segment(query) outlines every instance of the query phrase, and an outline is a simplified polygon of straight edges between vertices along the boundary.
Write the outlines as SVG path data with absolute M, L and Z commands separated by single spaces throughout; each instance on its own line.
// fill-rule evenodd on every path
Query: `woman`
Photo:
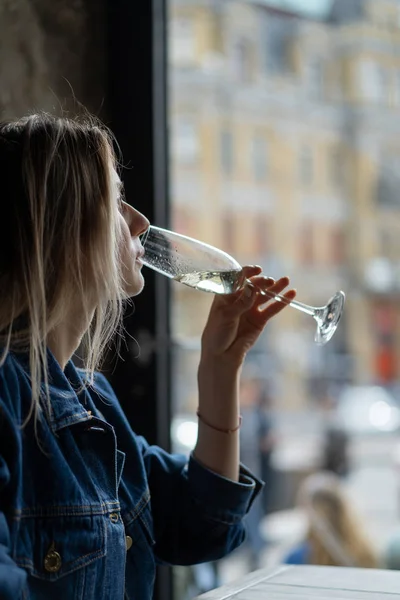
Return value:
M 361 525 L 356 518 L 342 488 L 340 479 L 334 474 L 327 472 L 322 472 L 309 476 L 303 483 L 299 492 L 299 505 L 305 512 L 308 523 L 308 531 L 305 540 L 292 550 L 284 561 L 288 564 L 305 564 L 369 568 L 374 568 L 378 566 L 374 551 L 367 540 Z
M 239 423 L 238 381 L 242 362 L 269 319 L 284 307 L 276 301 L 266 305 L 258 290 L 282 292 L 289 282 L 285 277 L 276 282 L 260 276 L 260 267 L 246 266 L 243 273 L 252 283 L 233 295 L 215 298 L 204 330 L 198 376 L 199 398 L 199 437 L 189 461 L 181 455 L 170 455 L 134 434 L 107 380 L 95 371 L 103 350 L 120 323 L 123 302 L 143 291 L 140 235 L 148 228 L 148 220 L 123 200 L 111 137 L 104 127 L 92 120 L 78 122 L 45 115 L 35 115 L 0 125 L 1 215 L 0 228 L 0 344 L 2 350 L 0 373 L 0 597 L 4 600 L 28 599 L 87 600 L 151 599 L 156 563 L 188 564 L 220 558 L 239 545 L 244 537 L 242 521 L 263 484 L 239 463 L 238 431 Z M 84 369 L 78 371 L 70 360 L 79 345 L 84 349 Z M 296 293 L 291 289 L 285 296 L 292 300 Z

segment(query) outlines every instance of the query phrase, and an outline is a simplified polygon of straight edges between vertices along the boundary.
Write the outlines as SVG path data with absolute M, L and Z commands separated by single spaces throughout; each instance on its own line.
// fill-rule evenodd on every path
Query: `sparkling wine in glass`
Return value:
M 210 245 L 180 234 L 151 225 L 141 238 L 141 242 L 144 248 L 143 264 L 152 269 L 174 280 L 196 289 L 217 294 L 228 294 L 233 293 L 243 287 L 246 282 L 241 266 L 233 257 L 221 250 Z M 284 297 L 264 290 L 259 292 L 269 298 L 288 304 L 294 308 L 312 316 L 317 324 L 315 339 L 316 343 L 322 345 L 329 341 L 335 332 L 344 308 L 345 294 L 340 290 L 322 307 L 314 307 L 306 305 L 295 300 L 289 301 Z

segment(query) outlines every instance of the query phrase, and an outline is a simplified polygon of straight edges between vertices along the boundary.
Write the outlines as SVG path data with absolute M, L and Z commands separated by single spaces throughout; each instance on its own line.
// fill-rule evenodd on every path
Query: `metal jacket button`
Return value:
M 117 513 L 111 513 L 110 515 L 110 519 L 113 523 L 117 523 L 119 520 L 119 514 Z
M 61 567 L 62 562 L 60 554 L 55 550 L 54 544 L 53 542 L 44 559 L 44 567 L 46 571 L 51 572 L 58 572 Z
M 126 538 L 126 550 L 128 551 L 131 547 L 133 543 L 133 541 L 131 537 L 132 536 L 127 535 Z

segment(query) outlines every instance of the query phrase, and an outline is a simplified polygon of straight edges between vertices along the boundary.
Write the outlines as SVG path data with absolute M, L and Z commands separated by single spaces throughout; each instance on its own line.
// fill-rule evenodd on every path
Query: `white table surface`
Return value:
M 238 581 L 227 585 L 197 597 L 197 600 L 332 600 L 400 600 L 400 571 L 393 571 L 370 569 L 359 569 L 331 567 L 303 566 L 280 566 L 272 569 L 262 569 L 249 574 Z

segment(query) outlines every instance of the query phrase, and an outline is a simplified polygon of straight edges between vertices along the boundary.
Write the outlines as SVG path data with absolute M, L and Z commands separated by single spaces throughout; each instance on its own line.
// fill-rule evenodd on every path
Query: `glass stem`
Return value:
M 284 297 L 280 295 L 276 295 L 273 293 L 266 290 L 259 290 L 260 294 L 276 300 L 289 305 L 295 308 L 300 311 L 312 316 L 315 316 L 316 308 L 302 303 L 295 300 L 289 301 Z

